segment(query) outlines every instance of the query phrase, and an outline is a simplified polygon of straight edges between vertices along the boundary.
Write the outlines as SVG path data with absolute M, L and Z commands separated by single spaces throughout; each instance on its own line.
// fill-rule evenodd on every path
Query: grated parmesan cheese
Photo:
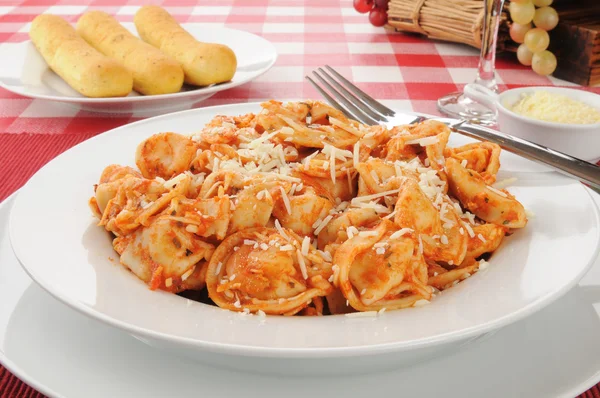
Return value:
M 300 250 L 297 249 L 296 252 L 297 257 L 301 272 L 302 275 L 305 280 L 308 279 L 307 269 L 306 266 L 304 258 Z
M 301 252 L 304 256 L 308 255 L 309 248 L 310 244 L 310 238 L 307 236 L 305 236 L 302 243 Z
M 320 151 L 324 154 L 330 159 L 337 159 L 343 161 L 344 161 L 348 158 L 352 158 L 353 157 L 353 153 L 351 151 L 347 150 L 340 149 L 329 144 L 324 143 L 324 148 Z
M 413 232 L 413 230 L 409 228 L 403 228 L 395 232 L 391 235 L 389 239 L 397 239 L 406 234 L 409 233 Z
M 394 210 L 394 211 L 386 216 L 383 217 L 383 219 L 390 219 L 395 216 L 396 212 L 396 210 Z
M 345 314 L 346 317 L 351 318 L 370 317 L 375 317 L 379 314 L 378 313 L 377 311 L 366 311 L 364 312 L 359 312 L 349 313 Z
M 346 230 L 347 236 L 348 234 L 348 239 L 352 239 L 355 236 L 359 234 L 359 232 L 357 228 L 353 226 L 349 226 Z
M 439 138 L 436 136 L 433 136 L 429 137 L 425 137 L 417 139 L 412 140 L 405 142 L 406 145 L 410 145 L 419 144 L 420 146 L 424 146 L 433 145 L 439 142 Z
M 346 124 L 337 119 L 330 116 L 329 119 L 330 124 L 334 126 L 338 127 L 356 136 L 361 137 L 365 134 L 355 128 L 349 124 Z
M 483 259 L 479 261 L 479 270 L 483 270 L 487 268 L 488 268 L 489 264 L 486 260 Z
M 353 207 L 365 208 L 369 208 L 373 209 L 377 214 L 382 213 L 386 214 L 391 212 L 390 211 L 387 207 L 372 201 L 371 202 L 363 203 L 360 202 L 353 205 Z
M 185 178 L 185 174 L 181 173 L 183 174 L 180 174 L 167 181 L 165 181 L 163 182 L 163 186 L 168 189 L 173 189 L 179 182 Z M 159 181 L 161 181 L 157 179 L 159 178 L 156 179 Z
M 330 262 L 332 261 L 332 257 L 330 253 L 326 251 L 318 250 L 317 251 L 324 260 Z
M 375 170 L 371 170 L 370 175 L 372 177 L 376 184 L 381 185 L 381 181 Z
M 191 276 L 195 269 L 195 266 L 193 266 L 193 267 L 184 273 L 181 277 L 182 281 L 184 281 L 190 277 L 188 276 Z
M 290 238 L 285 232 L 281 226 L 281 225 L 278 219 L 275 219 L 275 223 L 274 221 L 275 227 L 280 235 L 286 240 L 289 241 L 290 239 Z
M 186 228 L 185 228 L 187 232 L 193 233 L 197 233 L 199 230 L 197 226 L 195 225 L 190 225 L 192 224 L 188 225 L 187 224 Z
M 287 212 L 290 216 L 292 214 L 290 201 L 283 187 L 279 186 L 279 190 L 281 191 L 282 199 Z
M 332 215 L 328 215 L 319 225 L 315 230 L 313 234 L 318 235 L 332 219 L 333 217 Z
M 333 183 L 334 185 L 336 182 L 336 177 L 335 158 L 335 147 L 332 147 L 331 150 L 330 170 L 330 176 Z
M 474 238 L 475 236 L 475 234 L 471 226 L 467 223 L 463 222 L 463 224 L 468 233 L 471 238 Z
M 401 190 L 399 189 L 395 189 L 393 190 L 386 191 L 379 193 L 370 195 L 362 196 L 358 196 L 352 199 L 350 203 L 355 204 L 359 202 L 370 201 L 374 199 L 391 195 L 396 194 Z
M 555 123 L 578 124 L 591 124 L 600 123 L 600 110 L 580 101 L 575 100 L 566 96 L 542 90 L 538 90 L 530 94 L 525 94 L 514 104 L 507 107 L 512 111 L 523 116 L 538 120 Z
M 423 299 L 421 299 L 417 301 L 413 304 L 413 307 L 419 307 L 424 306 L 430 304 L 430 301 Z

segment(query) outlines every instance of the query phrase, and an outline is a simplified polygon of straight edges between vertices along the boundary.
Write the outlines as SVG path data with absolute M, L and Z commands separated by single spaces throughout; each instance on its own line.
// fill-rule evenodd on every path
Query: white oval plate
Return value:
M 0 62 L 0 87 L 26 97 L 56 101 L 77 106 L 84 110 L 97 112 L 118 113 L 143 112 L 161 112 L 186 109 L 218 92 L 239 86 L 252 80 L 263 74 L 273 66 L 277 58 L 277 51 L 269 41 L 248 32 L 228 28 L 206 27 L 196 23 L 185 23 L 181 25 L 199 40 L 227 45 L 235 52 L 238 63 L 236 73 L 230 82 L 204 87 L 185 86 L 179 93 L 143 96 L 135 92 L 130 93 L 128 97 L 102 98 L 87 98 L 78 93 L 50 69 L 31 41 L 16 43 L 8 43 L 0 45 L 0 58 L 11 62 Z M 134 23 L 121 24 L 136 35 Z
M 388 354 L 405 350 L 435 346 L 476 336 L 520 319 L 540 309 L 565 293 L 584 275 L 596 257 L 600 238 L 598 210 L 584 187 L 577 182 L 552 173 L 526 173 L 510 190 L 535 216 L 525 228 L 508 237 L 491 259 L 489 267 L 434 299 L 429 306 L 387 312 L 376 318 L 351 318 L 344 316 L 310 317 L 266 317 L 248 316 L 195 302 L 165 292 L 153 291 L 118 263 L 118 255 L 113 251 L 108 234 L 97 225 L 86 204 L 104 167 L 112 163 L 134 166 L 135 147 L 145 138 L 160 131 L 193 132 L 217 114 L 235 115 L 259 111 L 259 104 L 242 104 L 192 110 L 161 116 L 127 125 L 85 141 L 54 159 L 33 176 L 17 197 L 10 219 L 10 236 L 17 257 L 32 278 L 55 297 L 83 313 L 139 336 L 190 352 L 192 348 L 222 354 L 284 358 L 331 358 L 347 356 Z M 509 165 L 513 156 L 505 154 L 502 161 Z
M 181 396 L 196 396 L 200 385 L 204 396 L 215 397 L 305 398 L 311 396 L 362 398 L 373 393 L 373 386 L 377 385 L 377 394 L 384 396 L 417 396 L 421 398 L 454 397 L 475 397 L 498 398 L 514 397 L 573 398 L 600 381 L 600 308 L 597 304 L 600 296 L 600 258 L 579 284 L 564 297 L 527 319 L 502 329 L 491 337 L 454 355 L 388 372 L 357 376 L 302 377 L 297 375 L 286 378 L 228 371 L 211 365 L 203 365 L 149 348 L 122 332 L 77 313 L 55 300 L 27 277 L 12 252 L 7 234 L 8 213 L 14 199 L 10 198 L 0 204 L 0 303 L 0 362 L 27 383 L 50 397 L 78 398 L 160 397 L 173 396 L 173 385 Z

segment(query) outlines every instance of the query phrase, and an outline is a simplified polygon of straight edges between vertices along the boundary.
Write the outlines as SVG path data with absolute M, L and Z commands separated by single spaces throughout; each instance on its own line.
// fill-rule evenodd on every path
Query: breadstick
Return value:
M 183 29 L 169 13 L 160 7 L 156 6 L 144 6 L 139 9 L 134 18 L 134 22 L 139 35 L 144 41 L 156 47 L 176 59 L 181 65 L 185 74 L 185 83 L 202 86 L 229 81 L 233 78 L 237 67 L 237 62 L 235 54 L 229 47 L 219 44 L 198 42 L 193 36 Z
M 133 89 L 145 95 L 155 95 L 179 92 L 183 84 L 184 76 L 183 70 L 177 61 L 151 45 L 144 42 L 132 34 L 126 29 L 113 17 L 103 11 L 90 11 L 81 16 L 76 25 L 77 32 L 86 42 L 106 56 L 116 60 L 131 72 L 133 77 Z
M 63 79 L 74 89 L 83 95 L 89 97 L 119 97 L 128 95 L 132 91 L 133 81 L 131 73 L 119 63 L 102 54 L 89 45 L 78 35 L 73 27 L 65 20 L 57 16 L 44 14 L 38 16 L 33 20 L 29 34 L 33 43 L 51 69 Z

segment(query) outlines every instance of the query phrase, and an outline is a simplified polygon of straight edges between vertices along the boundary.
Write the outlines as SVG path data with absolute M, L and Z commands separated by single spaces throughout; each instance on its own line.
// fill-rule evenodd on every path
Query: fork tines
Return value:
M 322 68 L 318 68 L 312 72 L 314 76 L 327 90 L 327 92 L 309 76 L 305 77 L 325 99 L 330 104 L 350 117 L 366 124 L 373 125 L 388 121 L 388 118 L 394 116 L 395 112 L 374 99 L 328 65 L 325 65 L 326 70 Z

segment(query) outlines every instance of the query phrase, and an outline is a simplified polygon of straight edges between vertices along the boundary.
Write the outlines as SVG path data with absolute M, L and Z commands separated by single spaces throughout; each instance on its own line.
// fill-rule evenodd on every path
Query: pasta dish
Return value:
M 203 291 L 207 301 L 227 310 L 264 315 L 315 315 L 373 313 L 427 304 L 434 296 L 475 274 L 512 230 L 525 227 L 527 220 L 524 207 L 507 191 L 493 187 L 499 167 L 500 148 L 495 144 L 479 142 L 453 148 L 447 145 L 451 130 L 443 123 L 433 120 L 390 128 L 361 124 L 322 102 L 312 101 L 283 103 L 272 100 L 262 104 L 259 114 L 217 116 L 199 132 L 190 136 L 169 132 L 156 133 L 140 143 L 135 154 L 136 168 L 110 164 L 102 173 L 89 204 L 100 225 L 113 235 L 113 246 L 123 265 L 151 288 L 173 293 Z

